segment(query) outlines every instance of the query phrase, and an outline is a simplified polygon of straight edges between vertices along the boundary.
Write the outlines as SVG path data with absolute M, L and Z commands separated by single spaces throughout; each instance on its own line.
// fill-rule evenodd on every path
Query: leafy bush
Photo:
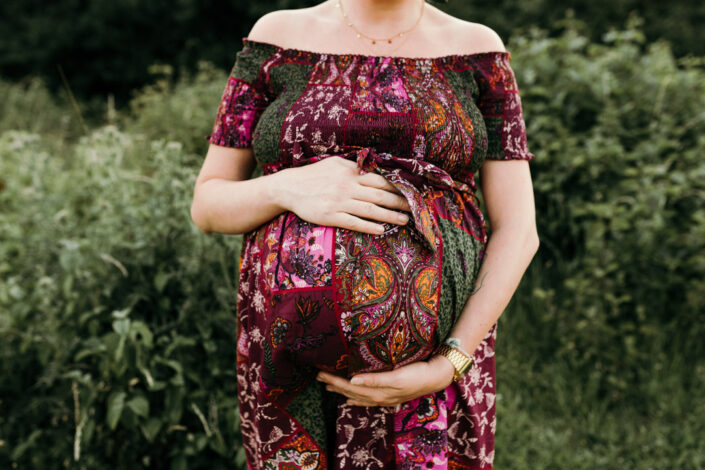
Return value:
M 606 35 L 607 46 L 591 43 L 570 29 L 560 40 L 546 38 L 539 30 L 526 37 L 516 37 L 512 44 L 513 62 L 524 104 L 530 147 L 538 157 L 532 164 L 541 247 L 518 297 L 537 335 L 534 346 L 538 358 L 556 358 L 567 363 L 578 377 L 585 377 L 595 398 L 614 406 L 630 403 L 647 408 L 642 386 L 662 367 L 667 355 L 682 357 L 685 364 L 694 364 L 705 356 L 705 316 L 705 74 L 702 60 L 675 60 L 667 43 L 658 42 L 645 45 L 636 18 L 627 30 Z M 685 375 L 684 386 L 691 380 Z
M 131 133 L 142 134 L 152 139 L 164 139 L 182 142 L 185 151 L 199 155 L 204 155 L 208 145 L 205 138 L 211 131 L 219 102 L 228 74 L 216 68 L 211 63 L 199 62 L 198 73 L 191 75 L 184 75 L 174 82 L 172 75 L 174 71 L 168 66 L 153 67 L 152 71 L 160 76 L 155 82 L 136 92 L 129 106 L 129 113 L 124 116 L 122 121 L 127 132 Z
M 7 130 L 21 130 L 46 136 L 50 135 L 56 138 L 52 144 L 61 146 L 68 141 L 80 135 L 82 131 L 78 114 L 71 112 L 68 103 L 56 99 L 48 91 L 43 81 L 37 77 L 30 77 L 17 83 L 0 82 L 0 132 Z
M 55 468 L 68 466 L 72 454 L 79 458 L 80 468 L 130 468 L 136 465 L 163 469 L 168 461 L 173 468 L 198 468 L 220 460 L 224 469 L 238 454 L 235 362 L 234 290 L 238 237 L 205 236 L 191 223 L 189 209 L 195 175 L 190 156 L 175 142 L 145 140 L 106 126 L 85 137 L 64 157 L 44 150 L 49 146 L 39 135 L 10 130 L 0 136 L 0 167 L 4 188 L 0 193 L 0 327 L 3 340 L 0 344 L 0 433 L 7 442 L 0 449 L 0 468 L 10 468 L 10 460 L 25 468 Z

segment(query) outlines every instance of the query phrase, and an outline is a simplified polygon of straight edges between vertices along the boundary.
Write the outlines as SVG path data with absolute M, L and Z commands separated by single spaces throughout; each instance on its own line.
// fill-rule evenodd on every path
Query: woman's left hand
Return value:
M 317 379 L 327 384 L 326 389 L 347 396 L 347 405 L 370 406 L 396 406 L 411 400 L 443 389 L 452 383 L 455 368 L 449 360 L 441 355 L 436 355 L 425 361 L 414 362 L 390 371 L 361 373 L 354 376 L 350 380 L 336 375 L 321 371 L 317 374 Z M 361 383 L 356 382 L 361 379 Z

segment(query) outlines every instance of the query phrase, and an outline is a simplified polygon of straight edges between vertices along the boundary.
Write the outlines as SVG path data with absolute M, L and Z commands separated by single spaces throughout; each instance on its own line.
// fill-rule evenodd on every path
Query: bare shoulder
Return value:
M 462 54 L 470 54 L 484 52 L 506 51 L 503 41 L 497 32 L 488 26 L 483 24 L 469 21 L 458 18 L 444 12 L 437 10 L 435 23 L 438 30 L 443 32 L 443 36 L 448 43 L 447 47 Z
M 484 52 L 506 51 L 506 48 L 500 36 L 491 28 L 483 24 L 470 22 L 458 19 L 454 31 L 454 36 L 456 44 L 456 50 L 469 54 Z
M 316 17 L 316 7 L 306 7 L 308 8 L 288 9 L 282 9 L 269 12 L 261 16 L 253 25 L 247 37 L 252 40 L 262 42 L 278 45 L 288 46 L 287 41 L 291 42 L 291 37 L 296 37 L 296 31 L 306 31 L 309 26 L 311 26 Z
M 487 51 L 491 52 L 498 51 L 506 51 L 505 45 L 498 33 L 488 26 L 478 23 L 472 23 L 468 22 L 463 33 L 466 41 L 473 41 L 476 50 L 481 51 Z

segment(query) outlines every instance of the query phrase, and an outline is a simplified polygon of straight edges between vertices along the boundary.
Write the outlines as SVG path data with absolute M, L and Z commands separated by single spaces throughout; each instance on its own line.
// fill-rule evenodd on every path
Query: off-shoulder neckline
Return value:
M 243 45 L 260 46 L 264 46 L 273 48 L 280 52 L 289 52 L 310 57 L 319 58 L 323 56 L 332 57 L 342 57 L 364 59 L 388 59 L 393 61 L 412 62 L 432 61 L 435 62 L 446 62 L 459 59 L 488 56 L 495 55 L 506 56 L 509 61 L 511 58 L 511 53 L 506 50 L 484 51 L 472 53 L 456 54 L 451 54 L 434 57 L 387 56 L 350 53 L 337 53 L 314 51 L 281 46 L 271 43 L 263 41 L 251 39 L 247 37 L 242 37 Z

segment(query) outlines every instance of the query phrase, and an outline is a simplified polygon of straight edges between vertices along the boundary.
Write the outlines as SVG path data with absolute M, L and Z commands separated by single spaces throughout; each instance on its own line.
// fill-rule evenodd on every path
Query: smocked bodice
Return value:
M 243 146 L 252 145 L 256 159 L 264 165 L 291 166 L 294 161 L 331 153 L 344 153 L 356 148 L 369 147 L 401 157 L 428 161 L 447 172 L 455 179 L 473 186 L 474 175 L 485 159 L 529 159 L 533 157 L 527 149 L 520 101 L 508 50 L 428 58 L 388 57 L 353 54 L 333 54 L 288 48 L 243 38 L 243 48 L 238 54 L 219 112 L 220 118 L 233 120 L 220 127 L 216 124 L 211 141 L 222 145 Z

